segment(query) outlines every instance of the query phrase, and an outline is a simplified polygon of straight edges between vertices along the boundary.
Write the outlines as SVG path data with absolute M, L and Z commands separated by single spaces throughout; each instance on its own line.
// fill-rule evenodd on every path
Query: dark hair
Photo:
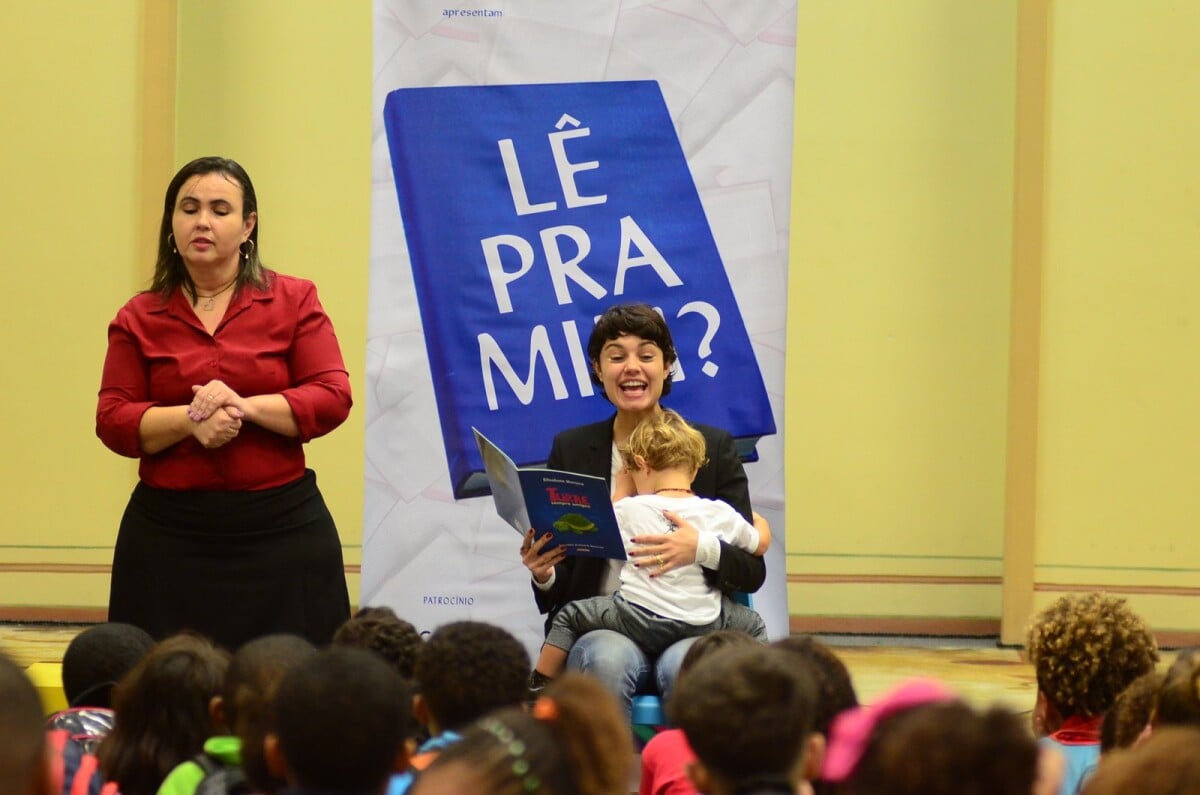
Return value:
M 177 287 L 185 287 L 194 297 L 195 286 L 181 256 L 172 244 L 172 221 L 179 191 L 185 182 L 195 176 L 218 173 L 240 185 L 243 200 L 242 217 L 247 219 L 251 213 L 257 213 L 257 200 L 254 188 L 249 176 L 241 165 L 232 159 L 210 156 L 193 160 L 182 167 L 171 180 L 166 191 L 158 245 L 157 260 L 149 291 L 160 293 L 165 301 Z M 248 237 L 249 246 L 244 248 L 235 285 L 235 292 L 247 285 L 261 287 L 266 285 L 265 270 L 260 258 L 258 239 L 260 224 L 256 221 Z
M 45 740 L 43 708 L 36 689 L 23 670 L 7 657 L 0 653 L 0 739 L 0 792 L 24 792 L 37 778 L 40 765 L 45 765 Z
M 298 787 L 331 792 L 379 792 L 392 772 L 411 720 L 411 686 L 380 657 L 363 649 L 333 646 L 296 665 L 285 674 L 276 694 L 274 713 L 275 733 L 288 768 Z
M 1166 672 L 1158 692 L 1152 718 L 1152 722 L 1156 729 L 1160 726 L 1171 725 L 1190 725 L 1200 727 L 1200 653 L 1200 648 L 1190 648 L 1181 651 Z
M 1131 748 L 1119 749 L 1106 756 L 1095 772 L 1087 781 L 1083 790 L 1084 795 L 1125 795 L 1130 792 L 1139 795 L 1192 795 L 1200 790 L 1200 729 L 1184 726 L 1169 726 L 1160 730 L 1156 729 L 1147 740 Z
M 1152 671 L 1137 678 L 1125 688 L 1105 714 L 1101 728 L 1100 748 L 1102 753 L 1119 748 L 1131 746 L 1138 738 L 1146 727 L 1150 723 L 1159 689 L 1163 682 L 1165 676 L 1157 671 Z
M 1013 711 L 996 706 L 981 714 L 960 701 L 921 704 L 883 718 L 876 727 L 851 775 L 837 791 L 855 795 L 1029 795 L 1037 775 L 1038 748 L 1025 723 Z
M 838 714 L 859 704 L 849 671 L 841 659 L 827 646 L 809 635 L 797 635 L 778 640 L 772 646 L 800 657 L 806 662 L 816 685 L 817 697 L 814 713 L 814 731 L 828 737 L 832 721 Z
M 64 692 L 70 707 L 89 706 L 111 708 L 111 692 L 116 683 L 136 665 L 154 645 L 154 640 L 144 629 L 125 623 L 113 622 L 99 624 L 86 628 L 71 640 L 62 658 L 62 679 Z
M 362 607 L 334 633 L 333 645 L 351 646 L 366 649 L 378 654 L 408 680 L 414 679 L 417 654 L 423 641 L 421 635 L 411 623 L 398 617 L 390 607 Z
M 682 676 L 702 660 L 721 649 L 742 646 L 759 645 L 759 641 L 749 634 L 740 630 L 725 629 L 714 631 L 700 637 L 689 646 L 680 664 L 677 677 Z
M 1027 652 L 1035 670 L 1039 690 L 1063 718 L 1101 716 L 1130 682 L 1153 669 L 1159 658 L 1156 642 L 1147 624 L 1127 606 L 1126 600 L 1097 592 L 1064 595 L 1037 615 L 1027 633 Z
M 670 330 L 661 314 L 648 304 L 640 303 L 614 305 L 607 309 L 599 316 L 591 333 L 587 346 L 588 360 L 593 364 L 589 374 L 594 385 L 603 386 L 595 367 L 605 344 L 624 335 L 636 336 L 654 343 L 663 351 L 666 372 L 661 396 L 666 397 L 671 391 L 673 371 L 677 356 Z
M 481 622 L 461 621 L 440 626 L 420 648 L 415 671 L 417 687 L 442 731 L 459 729 L 487 713 L 500 708 L 520 705 L 526 697 L 531 666 L 527 650 L 511 633 L 497 626 Z
M 669 715 L 682 730 L 701 764 L 732 787 L 758 780 L 791 780 L 798 770 L 813 723 L 816 690 L 809 674 L 788 655 L 778 649 L 758 645 L 723 648 L 707 656 L 679 678 L 669 701 Z
M 241 765 L 249 782 L 256 791 L 271 792 L 281 787 L 285 782 L 275 779 L 269 772 L 263 752 L 263 740 L 271 730 L 272 704 L 281 681 L 290 669 L 316 655 L 317 649 L 307 640 L 296 635 L 276 634 L 254 639 L 242 646 L 233 656 L 224 680 L 222 695 L 227 728 L 241 740 Z
M 471 791 L 500 795 L 524 795 L 532 790 L 545 795 L 623 795 L 628 792 L 633 760 L 631 737 L 626 716 L 613 695 L 589 675 L 567 672 L 547 686 L 530 714 L 518 708 L 507 708 L 484 717 L 467 730 L 460 741 L 446 748 L 416 781 L 414 795 L 420 792 L 423 780 L 435 781 L 438 773 L 456 767 L 473 778 Z
M 115 725 L 98 749 L 100 767 L 107 780 L 117 782 L 123 795 L 153 795 L 171 770 L 200 751 L 213 730 L 209 709 L 211 699 L 220 693 L 229 660 L 228 654 L 201 636 L 186 634 L 169 638 L 156 645 L 118 684 L 113 693 Z

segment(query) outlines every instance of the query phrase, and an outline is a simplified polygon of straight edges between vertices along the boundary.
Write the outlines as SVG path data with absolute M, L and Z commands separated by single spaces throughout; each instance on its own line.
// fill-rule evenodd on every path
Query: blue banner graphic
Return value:
M 660 309 L 672 330 L 680 360 L 668 404 L 689 419 L 728 429 L 749 456 L 757 439 L 777 431 L 762 376 L 662 93 L 655 81 L 409 88 L 389 92 L 384 113 L 391 162 L 413 273 L 454 497 L 486 494 L 487 482 L 471 428 L 475 425 L 522 466 L 544 462 L 554 432 L 606 416 L 612 409 L 591 381 L 585 347 L 595 317 L 612 303 L 646 302 Z

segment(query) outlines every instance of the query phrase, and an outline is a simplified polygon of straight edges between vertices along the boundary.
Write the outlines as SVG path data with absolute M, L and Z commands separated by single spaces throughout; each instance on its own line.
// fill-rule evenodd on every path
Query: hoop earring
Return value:
M 255 244 L 253 240 L 248 238 L 243 244 L 244 245 L 248 244 L 249 248 L 241 250 L 243 260 L 248 262 L 253 254 L 255 249 Z
M 173 232 L 168 234 L 167 242 L 173 254 L 178 254 L 178 251 L 175 245 L 174 241 Z

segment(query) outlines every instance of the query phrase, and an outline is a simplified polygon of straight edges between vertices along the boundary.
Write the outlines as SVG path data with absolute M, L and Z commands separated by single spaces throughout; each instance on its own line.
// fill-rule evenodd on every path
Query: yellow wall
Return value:
M 1200 5 L 1022 0 L 1048 17 L 1042 230 L 1036 417 L 1008 429 L 1010 315 L 1031 300 L 1010 291 L 1014 251 L 1014 174 L 1016 162 L 1018 7 L 1006 0 L 813 0 L 798 4 L 796 148 L 789 335 L 787 540 L 790 606 L 797 623 L 840 628 L 992 629 L 998 624 L 1004 546 L 1006 445 L 1028 438 L 1036 501 L 1026 578 L 1039 606 L 1069 587 L 1101 585 L 1123 589 L 1158 627 L 1182 632 L 1200 627 L 1189 600 L 1200 561 L 1188 524 L 1197 513 L 1196 343 L 1198 121 L 1191 77 L 1200 66 Z M 46 0 L 0 4 L 0 94 L 7 102 L 0 133 L 5 190 L 0 191 L 0 265 L 8 279 L 1 332 L 7 358 L 0 398 L 5 454 L 0 461 L 0 618 L 100 616 L 106 601 L 111 546 L 136 467 L 106 451 L 93 435 L 93 413 L 108 320 L 150 273 L 150 239 L 166 179 L 185 160 L 211 152 L 244 162 L 260 192 L 263 256 L 279 269 L 314 279 L 338 330 L 358 401 L 347 425 L 310 446 L 310 458 L 341 529 L 352 569 L 360 561 L 370 157 L 371 4 L 297 0 L 113 0 L 102 4 Z
M 258 198 L 261 254 L 268 266 L 315 281 L 322 303 L 334 323 L 351 379 L 356 404 L 347 422 L 336 431 L 307 445 L 307 456 L 338 526 L 350 572 L 351 601 L 358 600 L 363 496 L 365 395 L 364 382 L 370 207 L 371 4 L 288 0 L 179 0 L 179 22 L 176 148 L 179 165 L 197 156 L 216 154 L 237 159 L 253 179 Z
M 0 348 L 5 352 L 0 400 L 4 450 L 0 463 L 0 619 L 17 606 L 49 607 L 105 604 L 112 547 L 119 516 L 134 481 L 135 465 L 108 452 L 94 436 L 94 411 L 109 321 L 138 284 L 131 264 L 140 258 L 136 222 L 140 214 L 142 8 L 138 2 L 84 3 L 50 0 L 0 4 L 0 95 L 5 103 L 0 129 L 0 219 L 0 265 L 4 274 L 4 297 L 0 323 Z
M 955 619 L 925 624 L 927 630 L 994 629 L 999 609 L 1004 493 L 1005 428 L 1014 143 L 1016 12 L 1010 3 L 965 3 L 949 0 L 896 3 L 828 0 L 799 3 L 787 385 L 789 604 L 801 627 L 840 626 L 902 628 L 906 619 Z
M 1200 265 L 1200 113 L 1195 76 L 1200 66 L 1200 4 L 1097 1 L 1051 3 L 1046 140 L 1045 240 L 1043 254 L 1040 432 L 1035 584 L 1039 607 L 1067 588 L 1099 584 L 1122 594 L 1160 630 L 1196 630 L 1200 625 L 1194 600 L 1200 565 L 1200 545 L 1193 541 L 1200 510 L 1200 413 L 1196 409 L 1200 386 Z

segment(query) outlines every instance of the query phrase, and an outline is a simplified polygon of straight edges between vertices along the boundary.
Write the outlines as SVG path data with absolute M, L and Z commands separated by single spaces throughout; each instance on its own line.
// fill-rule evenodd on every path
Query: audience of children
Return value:
M 1193 795 L 1200 792 L 1200 729 L 1190 726 L 1165 726 L 1132 747 L 1115 750 L 1106 755 L 1082 791 L 1083 795 Z
M 418 749 L 411 762 L 411 769 L 392 777 L 387 795 L 402 795 L 410 789 L 415 774 L 429 765 L 444 749 L 460 740 L 462 731 L 479 718 L 498 709 L 519 706 L 525 701 L 530 670 L 529 656 L 524 646 L 509 632 L 497 626 L 475 621 L 462 621 L 442 625 L 420 646 L 415 668 L 416 692 L 411 709 L 417 721 L 427 728 L 429 737 Z
M 667 728 L 658 733 L 646 743 L 641 754 L 641 773 L 639 795 L 694 795 L 696 790 L 687 773 L 687 766 L 695 760 L 695 755 L 688 743 L 683 731 L 677 728 Z M 678 682 L 702 659 L 720 649 L 742 645 L 753 645 L 759 642 L 747 633 L 731 630 L 718 630 L 696 640 L 688 650 L 680 666 Z
M 200 752 L 213 731 L 209 710 L 210 701 L 220 693 L 230 656 L 203 637 L 184 634 L 169 638 L 157 644 L 118 684 L 112 693 L 116 724 L 98 747 L 99 780 L 117 784 L 122 795 L 154 795 L 171 770 Z
M 135 666 L 155 644 L 152 637 L 140 628 L 125 623 L 102 623 L 87 628 L 73 638 L 63 655 L 61 677 L 68 708 L 52 714 L 46 721 L 47 739 L 52 754 L 52 774 L 57 788 L 68 793 L 77 778 L 90 779 L 95 765 L 95 753 L 101 740 L 111 731 L 115 718 L 111 705 L 112 692 L 117 682 Z M 80 769 L 86 767 L 84 774 L 80 777 Z
M 634 754 L 627 717 L 616 699 L 598 680 L 583 674 L 567 673 L 548 686 L 529 711 L 510 707 L 485 716 L 464 733 L 460 741 L 447 748 L 417 778 L 412 789 L 413 795 L 448 795 L 453 792 L 486 795 L 620 795 L 628 794 Z
M 1112 750 L 1131 746 L 1146 732 L 1151 720 L 1160 688 L 1164 680 L 1164 674 L 1156 670 L 1138 677 L 1121 692 L 1105 715 L 1102 723 L 1100 737 L 1100 749 L 1102 756 Z
M 421 635 L 411 623 L 399 617 L 391 608 L 385 606 L 362 607 L 336 631 L 332 641 L 333 645 L 358 647 L 371 651 L 379 655 L 395 668 L 399 674 L 409 681 L 414 680 L 416 660 L 422 641 Z
M 192 795 L 196 793 L 230 793 L 239 792 L 276 793 L 285 782 L 272 776 L 267 768 L 263 753 L 263 743 L 268 732 L 269 715 L 277 688 L 284 675 L 293 667 L 315 655 L 317 651 L 309 641 L 296 635 L 278 634 L 261 637 L 242 645 L 231 659 L 220 694 L 211 700 L 209 710 L 215 734 L 206 741 L 200 753 L 176 767 L 167 777 L 158 791 L 158 795 Z
M 1076 795 L 1099 760 L 1101 725 L 1105 714 L 1128 684 L 1153 670 L 1160 656 L 1154 637 L 1146 623 L 1129 608 L 1125 600 L 1096 592 L 1064 595 L 1036 616 L 1027 633 L 1027 652 L 1036 674 L 1037 696 L 1034 711 L 1034 730 L 1044 744 L 1057 750 L 1065 759 L 1066 767 L 1060 795 Z
M 42 704 L 36 689 L 23 670 L 4 655 L 0 653 L 0 791 L 6 795 L 51 795 L 58 791 L 51 777 L 51 767 L 47 747 Z
M 737 603 L 707 583 L 699 563 L 677 568 L 668 568 L 660 556 L 656 566 L 630 559 L 620 569 L 620 587 L 613 595 L 579 599 L 566 604 L 553 616 L 530 685 L 534 693 L 564 669 L 569 652 L 577 638 L 592 630 L 613 630 L 631 639 L 649 656 L 656 657 L 677 641 L 723 629 L 741 630 L 765 642 L 767 638 L 765 623 L 752 608 Z M 620 453 L 626 469 L 615 491 L 614 511 L 624 540 L 670 532 L 674 526 L 662 514 L 668 510 L 720 540 L 762 557 L 769 545 L 770 533 L 766 524 L 752 525 L 727 503 L 697 496 L 690 486 L 706 459 L 705 438 L 676 412 L 665 409 L 638 422 Z
M 616 795 L 630 791 L 634 759 L 628 716 L 599 680 L 568 672 L 550 683 L 531 707 L 527 703 L 530 663 L 522 643 L 501 627 L 470 621 L 445 624 L 423 642 L 415 629 L 386 608 L 365 608 L 344 625 L 332 647 L 320 652 L 298 636 L 268 636 L 247 644 L 232 658 L 203 638 L 184 633 L 151 646 L 119 625 L 100 625 L 80 634 L 64 658 L 64 686 L 74 710 L 111 704 L 115 721 L 93 754 L 83 753 L 69 776 L 50 738 L 68 733 L 44 722 L 36 692 L 20 670 L 0 656 L 0 792 L 36 795 L 198 795 L 348 793 L 353 795 L 475 793 Z M 676 725 L 652 739 L 642 752 L 640 795 L 787 793 L 835 795 L 1053 795 L 1200 793 L 1200 648 L 1182 651 L 1164 676 L 1154 671 L 1158 650 L 1147 626 L 1120 600 L 1097 593 L 1065 596 L 1036 616 L 1028 632 L 1028 652 L 1037 679 L 1036 734 L 1005 707 L 976 710 L 934 680 L 912 681 L 860 708 L 849 673 L 833 651 L 810 637 L 793 637 L 765 646 L 744 632 L 721 630 L 699 637 L 686 657 L 667 711 Z M 414 751 L 417 720 L 427 725 L 429 739 Z
M 410 734 L 412 686 L 379 656 L 360 648 L 332 647 L 295 664 L 282 678 L 275 696 L 273 729 L 264 743 L 267 764 L 273 775 L 289 782 L 288 795 L 325 793 L 341 795 L 381 795 L 392 773 L 409 765 L 406 737 Z
M 726 647 L 704 657 L 678 681 L 669 703 L 669 715 L 683 731 L 697 759 L 686 768 L 697 791 L 714 795 L 749 795 L 761 793 L 794 793 L 815 775 L 823 740 L 812 732 L 817 688 L 803 665 L 798 665 L 795 656 L 776 648 L 755 645 Z
M 833 723 L 822 775 L 837 795 L 1053 795 L 1058 785 L 1057 776 L 1039 776 L 1039 748 L 1023 720 L 1010 710 L 997 706 L 983 712 L 974 710 L 938 681 L 915 679 L 904 683 L 882 696 L 869 707 L 857 707 L 840 714 Z

